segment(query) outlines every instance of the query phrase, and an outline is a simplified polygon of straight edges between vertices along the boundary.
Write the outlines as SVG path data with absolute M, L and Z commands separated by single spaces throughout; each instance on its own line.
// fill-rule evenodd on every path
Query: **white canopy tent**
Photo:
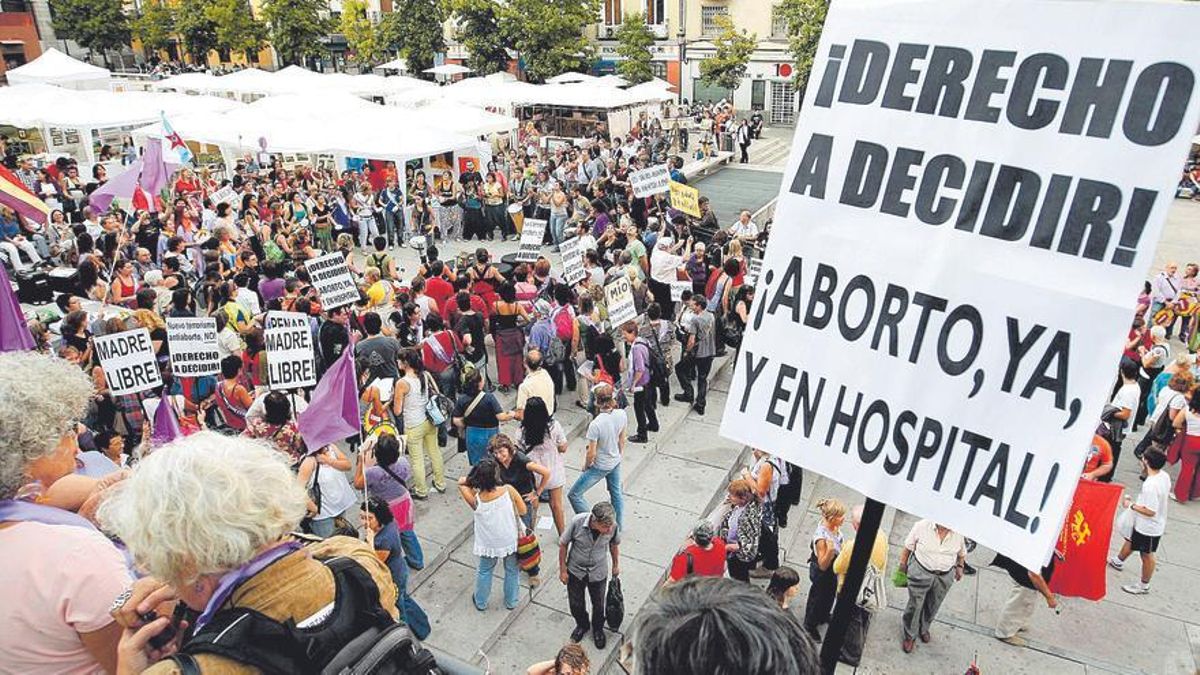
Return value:
M 566 72 L 547 79 L 546 82 L 550 84 L 562 84 L 584 82 L 592 81 L 598 79 L 594 76 L 576 72 Z
M 50 84 L 78 90 L 109 90 L 111 85 L 111 74 L 109 70 L 76 59 L 54 48 L 49 48 L 31 62 L 8 71 L 7 76 L 9 83 L 13 85 L 28 84 Z
M 50 154 L 71 154 L 81 161 L 81 172 L 89 172 L 96 161 L 95 143 L 103 143 L 104 135 L 117 135 L 157 120 L 164 114 L 171 116 L 202 113 L 218 113 L 241 107 L 239 103 L 222 98 L 161 92 L 118 92 L 95 90 L 75 90 L 46 85 L 18 85 L 0 88 L 0 123 L 22 128 L 35 128 L 39 130 Z
M 278 72 L 269 72 L 251 68 L 219 77 L 203 74 L 184 74 L 155 83 L 154 89 L 218 94 L 246 100 L 273 95 L 297 94 L 301 95 L 331 91 L 363 97 L 378 97 L 424 89 L 436 90 L 434 83 L 409 77 L 400 76 L 386 77 L 374 74 L 316 73 L 297 66 L 290 66 Z
M 446 64 L 426 69 L 422 72 L 438 75 L 448 76 L 459 75 L 474 72 L 471 68 L 456 64 Z
M 374 67 L 377 70 L 394 70 L 400 72 L 405 72 L 408 70 L 406 58 L 397 58 Z
M 183 116 L 171 120 L 173 128 L 185 139 L 221 146 L 224 151 L 235 152 L 258 149 L 258 138 L 265 138 L 269 152 L 304 153 L 401 161 L 446 152 L 476 148 L 474 137 L 447 131 L 439 126 L 426 126 L 404 109 L 376 105 L 345 93 L 312 93 L 314 94 L 273 96 L 224 113 L 209 113 Z M 141 137 L 162 137 L 161 124 L 154 123 L 133 132 Z
M 447 129 L 456 133 L 476 137 L 499 133 L 507 133 L 517 130 L 518 120 L 511 116 L 494 113 L 482 109 L 444 101 L 438 101 L 425 106 L 418 107 L 406 112 L 411 115 L 410 119 L 427 126 Z

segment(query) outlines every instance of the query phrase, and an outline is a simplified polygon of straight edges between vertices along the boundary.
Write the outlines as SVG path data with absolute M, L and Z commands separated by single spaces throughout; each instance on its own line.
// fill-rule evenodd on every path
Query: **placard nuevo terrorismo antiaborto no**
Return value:
M 1187 3 L 837 0 L 830 8 L 782 184 L 772 232 L 722 424 L 723 435 L 773 452 L 900 509 L 939 521 L 1036 570 L 1047 561 L 1080 476 L 1092 435 L 1114 381 L 1128 327 L 1199 118 L 1196 79 L 1200 54 L 1194 43 L 1200 8 Z

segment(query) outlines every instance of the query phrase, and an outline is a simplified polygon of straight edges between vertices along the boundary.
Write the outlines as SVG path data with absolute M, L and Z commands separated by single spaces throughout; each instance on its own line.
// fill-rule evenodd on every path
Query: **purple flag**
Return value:
M 360 428 L 357 388 L 352 348 L 348 348 L 327 371 L 313 390 L 308 408 L 298 416 L 298 429 L 310 452 L 314 452 L 329 444 L 358 433 Z
M 0 352 L 33 350 L 36 346 L 33 337 L 29 330 L 27 321 L 22 311 L 18 300 L 14 293 L 7 273 L 2 265 L 0 265 Z
M 139 175 L 143 172 L 143 162 L 139 160 L 131 164 L 125 171 L 111 178 L 103 185 L 97 188 L 89 197 L 89 204 L 95 212 L 101 213 L 107 212 L 114 198 L 131 199 L 138 186 Z
M 159 447 L 182 437 L 182 434 L 174 408 L 171 404 L 169 395 L 164 395 L 160 400 L 154 414 L 151 442 L 151 447 Z
M 144 152 L 141 160 L 143 165 L 139 182 L 141 186 L 148 194 L 153 205 L 155 197 L 159 196 L 164 187 L 168 185 L 173 169 L 167 165 L 163 157 L 162 148 L 162 143 L 160 139 L 148 139 L 144 148 Z M 151 210 L 155 209 L 152 204 Z

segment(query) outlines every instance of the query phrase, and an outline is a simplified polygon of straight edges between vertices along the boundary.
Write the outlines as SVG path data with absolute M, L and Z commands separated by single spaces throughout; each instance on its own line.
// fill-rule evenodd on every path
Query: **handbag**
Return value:
M 614 576 L 609 580 L 607 594 L 605 602 L 605 617 L 606 623 L 611 630 L 617 631 L 622 623 L 624 615 L 624 600 L 619 577 Z
M 856 599 L 856 605 L 865 610 L 873 612 L 883 607 L 886 603 L 886 586 L 883 573 L 872 564 L 868 563 L 864 572 L 864 577 Z
M 447 397 L 441 394 L 432 378 L 426 372 L 425 376 L 428 395 L 427 394 L 426 411 L 427 417 L 431 423 L 436 427 L 444 425 L 449 418 L 452 410 L 452 404 Z
M 517 559 L 519 568 L 532 576 L 538 576 L 541 557 L 540 545 L 536 533 L 531 530 L 525 530 L 524 534 L 518 536 L 517 543 Z

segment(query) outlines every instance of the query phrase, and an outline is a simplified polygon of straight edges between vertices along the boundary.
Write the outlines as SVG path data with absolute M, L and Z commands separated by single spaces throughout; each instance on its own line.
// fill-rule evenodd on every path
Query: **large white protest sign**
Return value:
M 177 377 L 193 377 L 214 375 L 220 372 L 220 354 L 218 350 L 216 322 L 215 318 L 167 317 L 166 322 L 172 374 Z
M 1179 3 L 840 0 L 831 4 L 783 181 L 770 240 L 722 424 L 724 436 L 771 451 L 899 508 L 953 527 L 1034 570 L 1046 562 L 1058 535 L 1113 379 L 1128 325 L 1200 114 L 1195 87 L 1200 58 L 1194 38 L 1200 7 Z
M 94 337 L 94 346 L 108 386 L 113 395 L 132 394 L 161 387 L 162 383 L 154 349 L 149 332 L 144 327 L 118 333 Z
M 666 165 L 662 164 L 630 173 L 629 180 L 631 188 L 635 197 L 642 198 L 669 191 L 670 173 Z
M 627 321 L 636 319 L 637 315 L 631 283 L 627 277 L 623 275 L 605 284 L 605 295 L 609 321 L 611 326 L 615 328 L 620 326 Z
M 312 284 L 317 290 L 321 301 L 322 308 L 327 310 L 354 303 L 359 299 L 359 290 L 342 254 L 333 252 L 305 261 L 305 266 L 310 276 Z
M 573 285 L 583 280 L 587 275 L 583 260 L 583 251 L 578 237 L 572 237 L 562 242 L 560 246 L 560 251 L 563 270 L 562 276 L 565 283 L 569 285 Z
M 271 311 L 266 314 L 264 336 L 267 358 L 269 388 L 273 390 L 300 388 L 315 385 L 317 381 L 314 359 L 313 340 L 307 315 L 293 312 Z
M 526 218 L 524 222 L 515 259 L 519 262 L 536 262 L 539 257 L 547 226 L 547 220 L 532 219 Z

